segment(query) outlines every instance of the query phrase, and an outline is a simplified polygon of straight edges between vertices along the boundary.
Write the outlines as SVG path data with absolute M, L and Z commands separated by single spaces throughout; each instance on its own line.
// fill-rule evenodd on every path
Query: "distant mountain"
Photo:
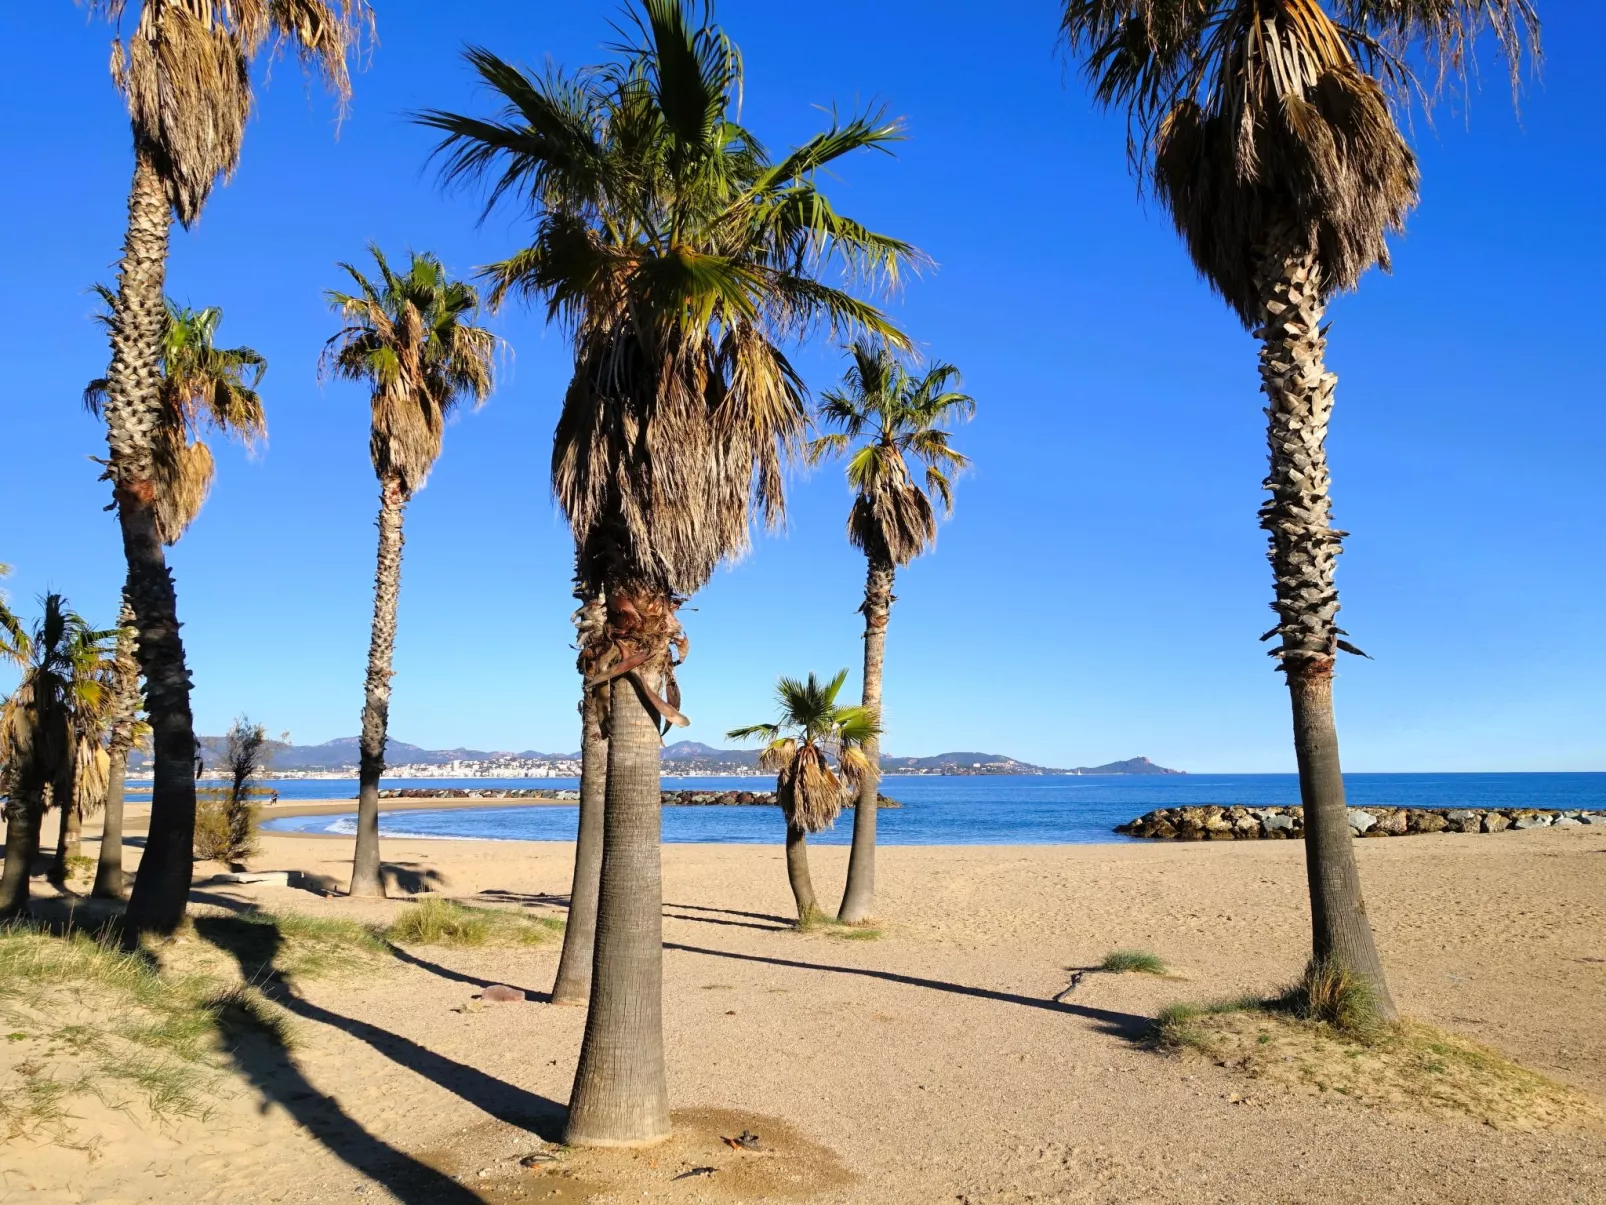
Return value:
M 1158 766 L 1145 757 L 1068 770 L 1043 767 L 998 754 L 972 751 L 954 751 L 926 757 L 881 757 L 883 773 L 925 775 L 1172 775 L 1184 772 Z M 306 746 L 269 741 L 269 772 L 355 772 L 360 759 L 359 738 L 354 736 Z M 689 776 L 756 773 L 758 765 L 757 749 L 720 749 L 696 741 L 680 741 L 665 747 L 662 757 L 666 773 Z M 505 761 L 509 759 L 535 763 L 579 760 L 580 753 L 507 752 L 466 749 L 432 750 L 392 739 L 388 742 L 386 760 L 390 766 L 436 766 L 454 762 Z M 225 741 L 223 736 L 200 737 L 206 769 L 219 768 Z M 136 752 L 129 761 L 133 769 L 148 766 L 148 758 Z

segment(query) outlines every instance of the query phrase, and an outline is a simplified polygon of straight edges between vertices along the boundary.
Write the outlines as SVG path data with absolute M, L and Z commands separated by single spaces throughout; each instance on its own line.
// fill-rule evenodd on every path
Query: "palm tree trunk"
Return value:
M 819 911 L 809 869 L 805 830 L 789 822 L 786 831 L 786 864 L 789 881 L 796 904 L 800 927 L 806 927 L 818 919 Z
M 879 795 L 879 735 L 866 742 L 864 751 L 874 772 L 861 783 L 855 813 L 847 881 L 837 920 L 844 924 L 859 924 L 873 915 L 875 887 L 876 824 Z M 862 609 L 865 619 L 863 687 L 862 705 L 880 719 L 882 707 L 882 686 L 886 633 L 893 596 L 895 568 L 889 556 L 873 555 L 869 557 L 864 605 Z
M 32 865 L 39 841 L 39 827 L 43 808 L 41 798 L 36 790 L 23 789 L 9 795 L 5 807 L 5 817 L 7 822 L 3 871 L 0 875 L 0 922 L 28 915 Z
M 1336 652 L 1345 645 L 1335 619 L 1340 606 L 1334 578 L 1344 532 L 1333 528 L 1325 443 L 1337 377 L 1325 369 L 1324 304 L 1316 255 L 1286 236 L 1269 244 L 1261 266 L 1262 326 L 1261 374 L 1267 399 L 1270 472 L 1264 486 L 1272 494 L 1261 509 L 1261 524 L 1269 534 L 1279 624 L 1266 636 L 1280 635 L 1279 656 L 1291 695 L 1294 737 L 1304 815 L 1307 874 L 1311 902 L 1314 962 L 1345 968 L 1369 983 L 1380 1015 L 1389 1020 L 1396 1015 L 1365 908 L 1348 822 L 1332 701 L 1332 681 Z
M 118 634 L 114 673 L 114 711 L 108 742 L 109 767 L 106 799 L 103 809 L 103 824 L 96 876 L 91 896 L 102 899 L 121 899 L 126 890 L 122 846 L 126 773 L 139 704 L 138 670 L 134 650 L 133 614 L 125 591 L 118 619 Z
M 557 1005 L 583 1005 L 590 995 L 604 835 L 607 777 L 608 742 L 602 728 L 603 710 L 609 687 L 583 689 L 581 705 L 582 735 L 579 821 L 568 916 L 562 952 L 550 1002 Z M 600 633 L 604 623 L 604 606 L 599 596 L 592 596 L 582 606 L 581 665 L 589 663 L 585 646 L 590 632 Z
M 81 856 L 82 815 L 73 799 L 74 792 L 67 792 L 60 810 L 61 817 L 56 851 L 51 872 L 51 881 L 59 888 L 64 889 L 68 877 L 71 860 Z
M 391 476 L 381 483 L 374 607 L 361 729 L 359 799 L 353 874 L 349 890 L 350 896 L 385 897 L 378 833 L 379 787 L 388 735 L 388 710 L 397 619 L 402 552 L 405 497 L 398 477 Z
M 190 702 L 190 683 L 176 611 L 176 594 L 157 529 L 153 503 L 153 434 L 159 418 L 159 350 L 165 269 L 171 212 L 167 194 L 147 147 L 139 144 L 128 208 L 128 223 L 119 278 L 116 323 L 105 410 L 111 474 L 128 569 L 128 595 L 138 629 L 137 654 L 146 683 L 146 699 L 153 735 L 154 772 L 152 810 L 147 841 L 126 915 L 125 936 L 132 943 L 142 932 L 172 933 L 184 918 L 191 878 L 195 811 L 194 760 L 197 751 Z
M 662 935 L 660 751 L 658 716 L 628 676 L 612 683 L 607 750 L 607 771 L 593 975 L 587 1021 L 571 1098 L 564 1141 L 586 1146 L 629 1146 L 656 1142 L 670 1133 L 662 1026 Z M 663 679 L 664 653 L 658 653 L 636 672 L 655 687 Z M 633 600 L 638 615 L 673 614 L 668 600 Z M 610 612 L 623 600 L 623 594 L 611 585 L 607 594 Z

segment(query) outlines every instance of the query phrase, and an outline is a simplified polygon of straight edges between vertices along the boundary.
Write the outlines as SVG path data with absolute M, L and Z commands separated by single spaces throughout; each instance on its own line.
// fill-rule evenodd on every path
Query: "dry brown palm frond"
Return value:
M 1325 291 L 1350 289 L 1373 264 L 1389 267 L 1388 234 L 1399 232 L 1417 199 L 1419 176 L 1415 158 L 1398 128 L 1382 86 L 1358 68 L 1341 32 L 1313 0 L 1277 0 L 1275 14 L 1261 19 L 1255 5 L 1243 5 L 1223 30 L 1237 39 L 1223 61 L 1206 105 L 1184 97 L 1163 117 L 1154 146 L 1154 180 L 1197 266 L 1250 327 L 1258 322 L 1257 258 L 1278 230 L 1285 228 L 1319 256 Z
M 277 50 L 292 46 L 305 67 L 315 67 L 343 108 L 350 95 L 348 58 L 373 27 L 373 13 L 365 0 L 229 0 L 143 0 L 134 30 L 113 42 L 111 72 L 128 105 L 137 146 L 153 156 L 178 218 L 187 226 L 197 218 L 217 177 L 231 174 L 238 162 L 244 130 L 252 106 L 250 61 L 269 40 Z M 118 22 L 129 0 L 91 0 L 91 7 Z
M 824 753 L 818 746 L 807 744 L 799 747 L 790 761 L 779 773 L 777 779 L 777 797 L 788 825 L 809 834 L 817 833 L 833 825 L 840 813 L 845 799 L 844 785 L 831 768 Z
M 199 513 L 207 498 L 215 475 L 215 461 L 207 445 L 202 441 L 188 439 L 182 428 L 174 431 L 164 427 L 159 429 L 153 448 L 156 523 L 159 537 L 167 545 L 175 544 Z

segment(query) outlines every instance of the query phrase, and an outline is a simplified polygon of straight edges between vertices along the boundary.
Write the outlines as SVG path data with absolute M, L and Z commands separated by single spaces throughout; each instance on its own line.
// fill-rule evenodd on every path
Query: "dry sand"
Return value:
M 1606 1202 L 1606 1132 L 1593 1123 L 1529 1133 L 1413 1112 L 1384 1112 L 1332 1094 L 1253 1081 L 1204 1059 L 1156 1053 L 1134 1040 L 1162 1005 L 1275 987 L 1296 976 L 1308 943 L 1301 844 L 1260 842 L 1050 847 L 884 848 L 880 853 L 880 939 L 863 941 L 794 933 L 780 847 L 665 846 L 665 1001 L 670 1087 L 682 1133 L 670 1145 L 632 1154 L 571 1159 L 572 1179 L 520 1170 L 516 1159 L 557 1134 L 583 1027 L 583 1011 L 532 1003 L 465 1009 L 471 995 L 493 981 L 542 992 L 551 982 L 559 949 L 418 950 L 371 973 L 308 981 L 292 998 L 294 1055 L 243 1052 L 238 1092 L 205 1119 L 160 1132 L 108 1111 L 80 1113 L 100 1135 L 98 1157 L 16 1142 L 0 1148 L 0 1202 L 564 1202 L 809 1200 L 900 1205 L 1066 1202 Z M 1357 852 L 1394 993 L 1405 1013 L 1484 1043 L 1606 1102 L 1606 832 L 1585 829 L 1361 841 Z M 385 857 L 451 895 L 561 914 L 572 845 L 393 839 Z M 383 920 L 408 902 L 361 903 L 286 887 L 201 887 L 197 901 Z M 268 835 L 253 867 L 304 871 L 313 882 L 344 883 L 348 851 L 330 840 Z M 1152 948 L 1181 978 L 1091 974 L 1060 1004 L 1070 968 L 1094 965 L 1112 947 Z M 815 881 L 829 899 L 841 887 L 846 849 L 813 850 Z M 756 1156 L 727 1149 L 717 1138 L 748 1127 L 778 1153 Z

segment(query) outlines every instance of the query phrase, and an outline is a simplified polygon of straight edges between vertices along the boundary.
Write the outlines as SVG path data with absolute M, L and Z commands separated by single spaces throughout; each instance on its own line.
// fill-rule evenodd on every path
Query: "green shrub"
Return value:
M 437 945 L 468 947 L 488 945 L 539 945 L 564 931 L 563 921 L 547 917 L 532 917 L 507 910 L 469 907 L 441 898 L 426 898 L 414 905 L 404 908 L 383 935 L 390 940 L 402 944 Z

